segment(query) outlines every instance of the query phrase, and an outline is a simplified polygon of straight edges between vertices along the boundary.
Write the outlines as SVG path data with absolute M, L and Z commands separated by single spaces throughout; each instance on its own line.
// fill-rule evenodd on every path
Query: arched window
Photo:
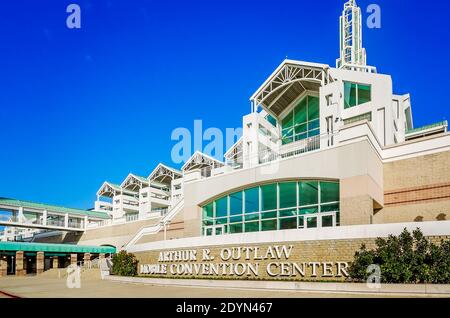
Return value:
M 339 226 L 340 221 L 339 208 L 339 182 L 333 181 L 311 180 L 301 180 L 297 181 L 271 183 L 244 189 L 240 191 L 231 193 L 215 200 L 203 206 L 202 223 L 202 233 L 207 236 L 250 232 L 327 227 Z

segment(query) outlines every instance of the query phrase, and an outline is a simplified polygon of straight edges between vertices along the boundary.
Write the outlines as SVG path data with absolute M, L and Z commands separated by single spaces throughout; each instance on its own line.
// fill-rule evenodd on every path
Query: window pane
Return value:
M 272 220 L 262 221 L 261 223 L 262 231 L 268 231 L 277 230 L 277 220 L 275 219 L 276 220 Z
M 344 108 L 349 108 L 355 106 L 356 106 L 356 84 L 348 82 L 344 82 Z
M 279 212 L 279 216 L 281 217 L 292 216 L 296 216 L 297 212 L 297 210 L 295 209 L 289 209 L 285 210 L 280 210 Z
M 320 125 L 319 119 L 315 119 L 317 120 L 310 121 L 308 124 L 308 130 L 318 129 Z
M 293 126 L 293 112 L 289 112 L 286 117 L 282 120 L 282 129 L 285 129 Z
M 284 128 L 282 131 L 282 138 L 283 144 L 285 144 L 293 142 L 294 128 L 295 127 L 291 126 L 287 128 Z
M 208 236 L 212 236 L 212 228 L 207 228 L 206 231 L 206 235 Z
M 245 225 L 245 232 L 255 232 L 259 231 L 259 222 L 246 222 Z
M 245 215 L 245 221 L 254 220 L 259 220 L 259 213 L 255 213 L 251 214 Z
M 306 97 L 302 100 L 301 100 L 299 104 L 295 107 L 294 112 L 294 125 L 300 124 L 302 123 L 306 123 L 307 119 L 307 97 Z
M 306 221 L 307 224 L 306 225 L 307 228 L 316 228 L 317 226 L 317 217 L 309 217 L 311 218 L 307 218 Z
M 372 101 L 371 100 L 371 86 L 369 85 L 364 85 L 358 84 L 358 105 Z
M 287 229 L 296 229 L 297 227 L 297 218 L 295 217 L 293 218 L 284 218 L 279 220 L 280 224 L 280 230 Z
M 295 128 L 295 134 L 298 134 L 307 132 L 308 126 L 305 122 L 304 124 L 296 125 Z
M 283 135 L 282 140 L 282 145 L 288 144 L 293 142 L 294 140 L 293 136 L 291 135 L 287 136 Z
M 297 206 L 296 189 L 296 184 L 295 182 L 291 182 L 289 183 L 279 183 L 279 188 L 280 208 L 288 208 Z
M 214 223 L 213 219 L 211 219 L 203 221 L 203 225 L 206 226 L 210 226 L 214 225 Z
M 321 205 L 321 212 L 330 212 L 339 211 L 339 204 L 329 204 L 325 205 Z
M 262 211 L 273 210 L 277 208 L 277 185 L 275 184 L 271 184 L 269 185 L 265 185 L 261 187 L 261 193 L 262 197 L 261 199 L 262 205 L 261 209 Z
M 318 213 L 318 206 L 314 206 L 314 207 L 303 208 L 299 209 L 299 215 L 310 214 Z
M 320 183 L 321 189 L 321 203 L 331 202 L 335 202 L 339 201 L 339 183 L 335 182 L 322 182 Z
M 304 228 L 304 216 L 299 216 L 298 219 L 298 228 Z
M 220 225 L 228 223 L 228 218 L 224 217 L 226 218 L 217 218 L 216 221 L 216 225 Z
M 277 127 L 277 122 L 275 118 L 269 114 L 266 117 L 267 121 L 273 125 L 275 127 Z
M 259 187 L 254 187 L 256 188 L 252 188 L 245 190 L 245 212 L 247 213 L 258 212 L 259 210 Z
M 307 133 L 303 133 L 295 136 L 295 141 L 303 140 L 307 138 L 307 136 L 308 138 Z
M 243 205 L 242 198 L 242 192 L 235 192 L 237 193 L 230 194 L 230 215 L 235 215 L 242 214 L 243 209 L 242 208 L 242 203 Z
M 316 181 L 304 181 L 299 183 L 299 196 L 300 206 L 307 205 L 317 204 L 318 202 L 318 182 Z
M 238 223 L 234 224 L 230 224 L 229 227 L 229 233 L 233 234 L 234 233 L 242 233 L 243 231 L 243 224 L 241 223 Z
M 277 217 L 277 213 L 276 211 L 272 211 L 272 212 L 261 213 L 261 215 L 262 219 L 266 219 L 275 218 Z
M 203 218 L 212 218 L 214 217 L 213 210 L 213 203 L 210 203 L 203 207 Z
M 225 197 L 215 201 L 216 203 L 216 217 L 222 217 L 227 216 L 227 206 L 228 198 L 227 196 Z
M 320 130 L 318 129 L 313 130 L 309 131 L 308 136 L 309 137 L 318 136 L 320 134 Z
M 329 215 L 330 216 L 322 216 L 322 227 L 332 227 L 333 225 L 333 216 Z
M 242 216 L 232 216 L 231 218 L 230 216 L 230 221 L 228 222 L 232 223 L 237 222 L 242 222 L 243 218 Z
M 312 96 L 308 96 L 308 121 L 309 121 L 320 118 L 319 117 L 319 101 L 318 97 Z

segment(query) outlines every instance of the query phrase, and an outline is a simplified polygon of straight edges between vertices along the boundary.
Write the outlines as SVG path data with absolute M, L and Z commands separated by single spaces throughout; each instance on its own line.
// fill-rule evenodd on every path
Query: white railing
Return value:
M 333 137 L 333 134 L 325 134 L 311 137 L 306 139 L 281 146 L 278 152 L 268 149 L 261 151 L 256 155 L 249 155 L 245 156 L 245 161 L 249 163 L 252 167 L 271 162 L 291 157 L 318 150 L 320 149 L 320 144 L 322 139 L 329 139 Z
M 152 209 L 150 213 L 157 213 L 161 215 L 162 217 L 163 215 L 164 217 L 165 213 L 166 215 L 169 209 L 167 208 L 159 208 L 155 209 Z
M 139 218 L 139 214 L 129 214 L 131 215 L 126 215 L 126 222 L 130 222 L 137 221 Z
M 47 220 L 47 225 L 51 226 L 64 227 L 65 227 L 65 221 L 61 220 Z
M 135 244 L 143 235 L 154 234 L 155 234 L 162 230 L 166 226 L 171 223 L 170 222 L 181 209 L 184 205 L 184 198 L 181 198 L 181 199 L 174 203 L 167 214 L 163 216 L 158 224 L 151 226 L 143 226 L 140 230 L 125 246 L 129 246 Z

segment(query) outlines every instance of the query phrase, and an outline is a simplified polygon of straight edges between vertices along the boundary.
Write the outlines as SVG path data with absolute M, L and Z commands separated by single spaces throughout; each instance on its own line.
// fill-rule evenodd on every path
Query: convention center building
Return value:
M 92 210 L 86 211 L 54 207 L 10 199 L 0 199 L 0 209 L 11 212 L 11 219 L 4 219 L 0 225 L 6 226 L 0 246 L 0 253 L 7 254 L 2 249 L 27 231 L 22 244 L 48 245 L 90 246 L 86 253 L 107 254 L 122 250 L 134 253 L 139 261 L 139 274 L 151 276 L 208 277 L 307 279 L 343 279 L 348 276 L 347 268 L 362 243 L 372 247 L 376 238 L 400 234 L 403 229 L 413 230 L 418 228 L 435 243 L 450 236 L 450 138 L 447 121 L 442 121 L 422 127 L 414 126 L 411 94 L 397 94 L 390 75 L 378 73 L 376 67 L 368 65 L 362 39 L 362 14 L 354 0 L 345 3 L 340 20 L 340 55 L 334 67 L 325 64 L 284 59 L 250 97 L 250 113 L 242 118 L 242 137 L 219 159 L 197 151 L 178 169 L 162 163 L 150 171 L 147 177 L 131 173 L 121 182 L 105 181 L 98 190 Z M 20 246 L 16 246 L 7 253 L 19 253 Z M 447 107 L 431 103 L 426 107 Z M 2 264 L 11 268 L 9 259 Z M 93 247 L 110 249 L 102 252 Z

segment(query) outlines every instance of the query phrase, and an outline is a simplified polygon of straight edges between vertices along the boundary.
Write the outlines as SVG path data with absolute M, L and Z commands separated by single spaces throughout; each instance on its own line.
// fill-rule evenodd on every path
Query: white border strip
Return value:
M 235 245 L 245 245 L 267 243 L 277 243 L 303 241 L 337 240 L 385 237 L 391 235 L 399 235 L 405 228 L 411 232 L 419 227 L 425 236 L 441 236 L 450 235 L 450 221 L 433 221 L 429 222 L 396 223 L 364 225 L 342 226 L 331 228 L 324 228 L 295 230 L 285 230 L 262 232 L 249 233 L 202 237 L 192 237 L 163 241 L 159 241 L 127 246 L 126 250 L 133 253 L 157 250 L 212 246 Z
M 360 293 L 384 295 L 388 294 L 407 295 L 438 295 L 448 297 L 450 294 L 450 285 L 428 284 L 382 284 L 380 289 L 373 289 L 362 283 L 350 283 L 338 282 L 334 283 L 318 282 L 271 281 L 229 280 L 182 279 L 170 279 L 152 278 L 132 277 L 106 276 L 105 280 L 122 283 L 145 284 L 157 286 L 174 286 L 179 287 L 202 288 L 236 289 L 245 290 L 263 290 L 280 291 L 326 293 L 360 294 Z

